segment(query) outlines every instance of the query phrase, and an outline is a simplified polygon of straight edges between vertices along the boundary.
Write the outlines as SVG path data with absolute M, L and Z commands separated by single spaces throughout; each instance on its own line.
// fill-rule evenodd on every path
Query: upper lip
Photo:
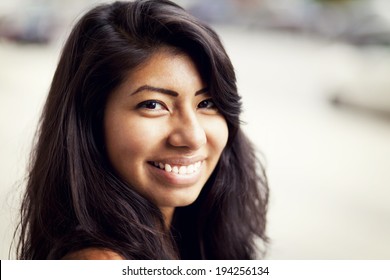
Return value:
M 207 157 L 203 156 L 202 156 L 198 155 L 200 156 L 182 157 L 166 157 L 152 160 L 151 162 L 156 162 L 165 164 L 176 165 L 185 165 L 183 166 L 194 164 L 197 162 L 202 161 Z

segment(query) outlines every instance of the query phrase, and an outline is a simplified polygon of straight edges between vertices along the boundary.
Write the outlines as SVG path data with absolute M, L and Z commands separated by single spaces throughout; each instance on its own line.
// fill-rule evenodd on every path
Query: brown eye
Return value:
M 155 100 L 148 100 L 141 103 L 136 107 L 141 108 L 142 108 L 150 110 L 164 110 L 165 108 L 166 107 L 159 102 Z
M 213 99 L 207 99 L 202 101 L 198 104 L 198 108 L 203 109 L 216 109 L 216 107 L 213 101 L 211 100 Z

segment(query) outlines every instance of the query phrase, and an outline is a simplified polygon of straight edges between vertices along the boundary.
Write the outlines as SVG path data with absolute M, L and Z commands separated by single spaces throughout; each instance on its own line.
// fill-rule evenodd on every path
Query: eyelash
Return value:
M 163 110 L 168 110 L 166 105 L 163 103 L 159 101 L 155 100 L 146 100 L 137 105 L 137 108 L 144 109 L 152 111 Z M 216 108 L 215 104 L 211 98 L 208 99 L 203 100 L 198 104 L 198 108 L 201 109 L 205 109 L 216 110 Z M 157 109 L 156 110 L 156 106 L 159 105 L 163 108 Z
M 210 99 L 206 99 L 202 101 L 198 104 L 198 108 L 203 109 L 210 109 L 215 110 L 216 108 L 215 104 L 212 98 L 208 98 Z M 205 107 L 200 107 L 201 104 L 203 103 L 203 104 L 207 102 L 208 104 L 207 103 Z M 211 106 L 210 104 L 211 102 Z
M 146 100 L 137 105 L 137 109 L 138 108 L 149 110 L 160 110 L 167 109 L 167 107 L 162 102 L 155 100 Z M 155 109 L 156 105 L 159 105 L 163 108 L 159 109 Z M 148 108 L 151 104 L 154 108 Z

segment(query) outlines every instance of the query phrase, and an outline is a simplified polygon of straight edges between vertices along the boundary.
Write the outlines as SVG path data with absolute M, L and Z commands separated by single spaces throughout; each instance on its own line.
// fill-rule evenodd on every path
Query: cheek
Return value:
M 108 155 L 111 161 L 115 165 L 119 162 L 129 164 L 129 157 L 131 157 L 131 162 L 136 162 L 142 160 L 148 156 L 148 151 L 151 150 L 158 145 L 162 137 L 162 133 L 158 126 L 154 125 L 152 126 L 148 123 L 137 118 L 129 116 L 126 118 L 113 116 L 106 119 L 105 126 L 105 138 Z
M 215 154 L 219 157 L 225 147 L 227 143 L 228 137 L 228 127 L 226 121 L 222 116 L 218 116 L 217 118 L 212 121 L 206 121 L 204 125 L 206 132 L 209 145 L 213 148 Z

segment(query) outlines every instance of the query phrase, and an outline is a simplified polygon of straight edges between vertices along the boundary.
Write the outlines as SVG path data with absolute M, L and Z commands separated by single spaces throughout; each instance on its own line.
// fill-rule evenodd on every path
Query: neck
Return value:
M 173 215 L 175 208 L 173 207 L 161 207 L 160 210 L 162 212 L 165 224 L 165 227 L 168 229 L 170 229 L 171 224 L 173 216 Z

